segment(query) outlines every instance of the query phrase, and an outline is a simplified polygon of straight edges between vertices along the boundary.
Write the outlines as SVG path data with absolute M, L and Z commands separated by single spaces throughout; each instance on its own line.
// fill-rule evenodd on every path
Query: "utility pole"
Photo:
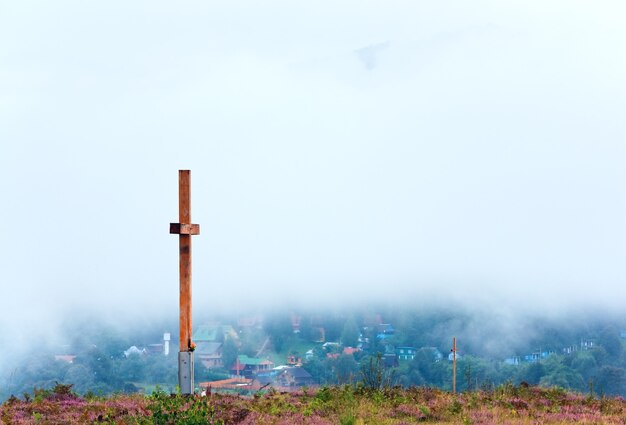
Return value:
M 180 322 L 178 368 L 179 387 L 182 394 L 193 394 L 194 390 L 193 376 L 194 372 L 194 362 L 193 351 L 195 347 L 192 342 L 192 298 L 191 273 L 192 269 L 191 258 L 191 236 L 200 234 L 199 224 L 191 224 L 190 170 L 179 170 L 179 223 L 170 223 L 170 234 L 179 234 L 179 271 L 180 279 L 179 294 Z
M 453 394 L 456 394 L 456 354 L 457 350 L 456 341 L 456 337 L 453 337 L 453 347 L 451 351 L 453 355 L 453 375 L 452 388 Z

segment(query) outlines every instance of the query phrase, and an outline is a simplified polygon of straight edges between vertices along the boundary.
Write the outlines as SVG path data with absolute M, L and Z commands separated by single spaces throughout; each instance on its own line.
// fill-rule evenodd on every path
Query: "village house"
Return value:
M 377 327 L 377 333 L 376 337 L 381 340 L 383 340 L 389 338 L 395 334 L 395 330 L 391 324 L 379 324 Z
M 341 348 L 341 344 L 338 342 L 326 342 L 322 345 L 322 349 L 328 352 L 339 352 Z
M 222 325 L 218 323 L 210 323 L 199 326 L 193 334 L 192 339 L 197 345 L 200 342 L 218 342 L 223 343 L 227 338 L 231 338 L 236 341 L 238 341 L 239 337 L 232 325 Z
M 358 348 L 348 346 L 343 348 L 343 354 L 348 355 L 353 355 L 356 353 L 362 351 Z
M 124 356 L 127 358 L 132 355 L 142 355 L 146 353 L 145 347 L 141 349 L 136 346 L 133 345 L 123 352 Z
M 311 374 L 304 369 L 300 367 L 289 367 L 283 369 L 278 375 L 275 380 L 276 385 L 283 387 L 296 387 L 311 386 L 315 384 L 315 381 Z
M 63 361 L 67 363 L 72 364 L 77 356 L 75 355 L 55 355 L 54 357 L 56 361 Z
M 301 366 L 302 364 L 302 358 L 296 354 L 292 354 L 292 355 L 287 356 L 287 364 L 291 366 Z
M 412 360 L 414 359 L 417 352 L 416 347 L 411 347 L 406 346 L 402 347 L 398 347 L 397 350 L 397 355 L 399 360 Z
M 457 361 L 462 359 L 463 357 L 464 356 L 458 353 L 460 352 L 457 351 L 455 356 L 455 353 L 451 352 L 448 355 L 448 359 L 451 363 L 456 358 Z
M 207 368 L 210 369 L 215 368 L 219 368 L 223 367 L 222 352 L 223 344 L 219 342 L 198 342 L 197 344 L 195 357 Z
M 218 323 L 209 323 L 198 327 L 192 337 L 192 339 L 196 345 L 195 356 L 204 366 L 210 369 L 224 367 L 222 356 L 223 343 L 227 339 L 231 339 L 238 343 L 239 337 L 237 333 L 231 325 L 222 325 Z
M 235 363 L 231 366 L 230 370 L 231 376 L 242 376 L 249 379 L 253 379 L 256 373 L 273 369 L 274 363 L 268 359 L 264 359 L 249 357 L 245 355 L 239 355 Z

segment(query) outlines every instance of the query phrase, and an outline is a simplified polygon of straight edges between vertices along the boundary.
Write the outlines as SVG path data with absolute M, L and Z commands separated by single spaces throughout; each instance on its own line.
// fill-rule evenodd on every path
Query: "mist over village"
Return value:
M 163 2 L 3 2 L 0 11 L 0 423 L 309 423 L 313 424 L 504 423 L 622 423 L 626 413 L 626 179 L 626 103 L 625 6 L 619 1 L 448 2 L 218 3 L 191 1 L 176 5 Z

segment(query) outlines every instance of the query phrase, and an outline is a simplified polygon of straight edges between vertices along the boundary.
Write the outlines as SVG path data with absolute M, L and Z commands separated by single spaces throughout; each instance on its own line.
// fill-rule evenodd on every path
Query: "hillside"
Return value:
M 626 401 L 622 398 L 593 397 L 569 392 L 556 388 L 548 389 L 533 387 L 505 385 L 490 391 L 476 391 L 455 395 L 438 389 L 413 387 L 406 389 L 395 388 L 369 389 L 362 387 L 325 387 L 317 391 L 303 390 L 296 393 L 281 393 L 273 391 L 248 397 L 224 394 L 211 394 L 192 398 L 158 392 L 148 397 L 136 395 L 122 395 L 107 397 L 79 397 L 72 393 L 68 385 L 57 385 L 53 390 L 36 390 L 34 397 L 21 400 L 14 397 L 0 406 L 0 424 L 64 424 L 71 423 L 150 424 L 297 424 L 375 424 L 402 425 L 415 423 L 468 424 L 564 424 L 568 423 L 591 424 L 623 424 L 626 417 Z
M 195 382 L 199 384 L 224 380 L 237 375 L 234 366 L 251 369 L 238 372 L 259 387 L 271 382 L 280 390 L 279 374 L 286 366 L 300 365 L 309 375 L 299 386 L 354 384 L 359 381 L 369 362 L 381 355 L 385 368 L 393 378 L 391 384 L 406 387 L 435 387 L 445 390 L 452 390 L 452 364 L 449 354 L 453 336 L 458 337 L 457 386 L 458 391 L 488 390 L 509 382 L 517 385 L 522 382 L 547 388 L 557 386 L 576 392 L 626 396 L 626 322 L 624 316 L 599 318 L 597 314 L 550 321 L 530 318 L 518 319 L 515 326 L 528 330 L 503 331 L 497 316 L 470 312 L 424 311 L 364 307 L 359 310 L 344 309 L 323 314 L 315 312 L 260 314 L 253 317 L 224 316 L 199 320 L 194 335 L 196 349 Z M 177 380 L 177 364 L 174 343 L 168 356 L 164 353 L 163 330 L 175 328 L 176 323 L 156 322 L 133 327 L 118 328 L 85 318 L 58 332 L 60 342 L 52 345 L 43 341 L 21 356 L 5 350 L 7 358 L 0 361 L 0 402 L 37 388 L 51 388 L 56 382 L 74 385 L 73 390 L 82 396 L 90 392 L 102 396 L 121 392 L 150 394 L 156 386 L 173 393 Z M 271 370 L 257 371 L 254 362 L 265 362 Z M 244 359 L 252 363 L 246 367 Z

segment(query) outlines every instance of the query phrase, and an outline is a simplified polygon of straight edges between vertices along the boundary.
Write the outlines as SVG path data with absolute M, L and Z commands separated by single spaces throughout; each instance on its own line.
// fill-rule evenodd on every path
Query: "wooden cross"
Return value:
M 192 332 L 192 297 L 191 274 L 192 267 L 191 262 L 191 236 L 200 234 L 199 224 L 191 224 L 190 176 L 190 170 L 179 170 L 179 223 L 170 223 L 170 234 L 179 234 L 179 250 L 180 264 L 179 268 L 180 280 L 180 293 L 179 304 L 180 308 L 179 357 L 179 386 L 183 394 L 191 394 L 193 390 L 193 349 L 191 336 Z

